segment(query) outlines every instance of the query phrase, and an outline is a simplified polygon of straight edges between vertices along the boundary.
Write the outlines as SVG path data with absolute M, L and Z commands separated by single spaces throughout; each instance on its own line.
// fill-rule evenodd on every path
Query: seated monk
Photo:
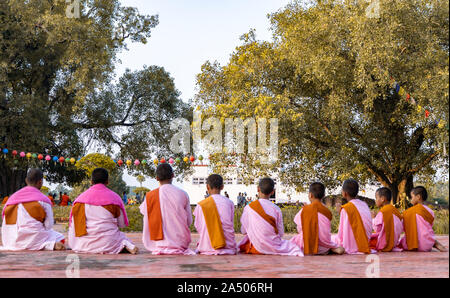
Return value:
M 331 226 L 332 214 L 328 208 L 321 203 L 321 201 L 325 196 L 325 187 L 322 183 L 317 182 L 310 184 L 309 191 L 309 199 L 311 204 L 304 206 L 295 217 L 294 221 L 297 225 L 298 235 L 292 238 L 291 241 L 299 246 L 303 251 L 305 255 L 322 255 L 331 253 L 338 254 L 342 254 L 345 252 L 343 248 L 339 246 L 331 240 Z
M 30 169 L 27 174 L 26 181 L 27 186 L 14 193 L 8 200 L 3 209 L 2 240 L 3 245 L 0 250 L 10 250 L 14 251 L 21 250 L 65 250 L 64 241 L 64 236 L 52 229 L 54 221 L 51 202 L 40 190 L 43 184 L 43 174 L 41 170 L 37 169 Z
M 245 207 L 241 219 L 241 231 L 244 237 L 238 245 L 240 252 L 248 254 L 261 254 L 276 255 L 299 256 L 304 256 L 302 251 L 295 243 L 282 239 L 284 231 L 281 209 L 270 201 L 270 197 L 275 193 L 275 182 L 270 178 L 264 178 L 259 181 L 258 190 L 259 198 Z
M 199 240 L 197 246 L 196 252 L 205 255 L 233 255 L 237 253 L 234 229 L 234 203 L 228 198 L 219 194 L 224 188 L 223 178 L 220 175 L 214 174 L 207 178 L 206 185 L 209 196 L 205 199 L 198 203 L 194 211 L 195 220 L 194 224 L 199 234 Z
M 434 216 L 434 212 L 428 207 L 423 204 L 427 200 L 428 196 L 426 189 L 421 186 L 419 186 L 412 189 L 411 194 L 411 202 L 413 206 L 403 212 L 405 236 L 401 240 L 401 245 L 405 250 L 412 251 L 428 252 L 435 248 L 443 252 L 447 251 L 446 247 L 437 241 L 433 230 Z
M 157 167 L 156 174 L 160 187 L 147 193 L 146 198 L 140 207 L 140 211 L 143 215 L 143 242 L 146 249 L 150 251 L 154 255 L 178 254 L 185 255 L 195 255 L 195 252 L 188 248 L 191 241 L 190 226 L 192 223 L 192 213 L 188 194 L 184 191 L 171 184 L 174 176 L 172 167 L 166 163 L 162 163 Z
M 377 215 L 373 220 L 373 228 L 374 232 L 371 236 L 370 243 L 370 248 L 378 251 L 389 252 L 399 252 L 403 250 L 398 246 L 400 243 L 400 237 L 403 232 L 402 214 L 391 204 L 392 193 L 390 189 L 383 187 L 377 190 L 375 194 L 377 207 L 381 208 Z
M 107 188 L 108 182 L 108 170 L 101 168 L 96 168 L 92 174 L 92 186 L 78 197 L 75 201 L 71 210 L 69 221 L 69 245 L 74 252 L 81 253 L 116 254 L 123 252 L 134 254 L 138 253 L 138 248 L 118 229 L 128 226 L 128 218 L 122 201 L 119 195 Z
M 333 240 L 340 246 L 342 246 L 347 254 L 369 254 L 377 251 L 369 249 L 369 241 L 372 231 L 372 217 L 371 212 L 367 204 L 363 201 L 356 198 L 358 194 L 359 190 L 358 182 L 352 179 L 344 181 L 342 189 L 342 196 L 346 199 L 348 203 L 342 206 L 340 213 L 340 221 L 338 234 L 333 236 Z

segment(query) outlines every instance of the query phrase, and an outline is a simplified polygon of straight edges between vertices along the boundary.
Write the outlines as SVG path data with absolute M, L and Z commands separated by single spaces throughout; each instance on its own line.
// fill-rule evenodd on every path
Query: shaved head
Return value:
M 36 187 L 40 189 L 42 187 L 43 181 L 43 173 L 40 169 L 34 168 L 30 168 L 27 174 L 26 180 L 26 184 L 29 186 L 33 186 Z

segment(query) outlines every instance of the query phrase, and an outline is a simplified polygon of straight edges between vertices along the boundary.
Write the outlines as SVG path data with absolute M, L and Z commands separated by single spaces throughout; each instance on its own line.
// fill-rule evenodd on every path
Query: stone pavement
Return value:
M 225 256 L 154 256 L 145 250 L 142 244 L 142 233 L 130 233 L 126 235 L 139 247 L 140 251 L 138 255 L 121 254 L 117 255 L 96 255 L 78 254 L 80 262 L 80 277 L 106 277 L 134 277 L 141 278 L 146 277 L 208 278 L 264 278 L 273 277 L 277 278 L 324 277 L 366 277 L 366 270 L 370 264 L 366 259 L 367 255 L 319 256 L 297 257 L 275 256 L 255 256 L 247 255 Z M 379 253 L 380 277 L 434 277 L 449 278 L 449 253 L 434 251 L 427 253 L 410 252 L 394 253 Z M 65 260 L 73 252 L 50 252 L 40 251 L 38 252 L 0 252 L 0 278 L 17 277 L 51 277 L 66 277 L 66 269 L 71 262 Z M 446 235 L 437 237 L 445 246 L 449 247 L 449 237 Z M 194 249 L 198 234 L 192 234 L 192 242 L 190 246 Z M 241 239 L 243 235 L 236 235 L 237 241 Z M 286 240 L 294 235 L 285 235 Z

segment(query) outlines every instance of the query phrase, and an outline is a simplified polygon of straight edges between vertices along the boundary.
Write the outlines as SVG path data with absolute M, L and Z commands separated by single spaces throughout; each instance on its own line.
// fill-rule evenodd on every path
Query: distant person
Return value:
M 124 190 L 123 195 L 123 197 L 122 197 L 124 205 L 127 205 L 128 201 L 127 194 Z
M 227 197 L 229 200 L 229 196 L 227 192 L 225 190 L 224 194 L 226 198 Z
M 403 219 L 401 213 L 390 203 L 392 198 L 392 193 L 390 189 L 385 187 L 381 187 L 375 193 L 375 199 L 376 206 L 381 209 L 373 220 L 373 229 L 374 233 L 371 235 L 370 244 L 370 248 L 378 251 L 389 252 L 399 252 L 403 250 L 398 247 L 400 243 L 400 237 L 404 230 L 402 220 Z
M 337 254 L 344 254 L 344 249 L 331 240 L 331 227 L 332 213 L 321 201 L 325 196 L 325 187 L 322 183 L 316 182 L 310 185 L 309 190 L 309 196 L 310 204 L 302 208 L 297 214 L 294 219 L 294 221 L 297 225 L 298 235 L 294 236 L 291 241 L 299 246 L 303 251 L 305 255 L 322 255 L 327 254 L 330 252 Z
M 239 193 L 237 199 L 237 203 L 238 207 L 243 207 L 241 206 L 245 205 L 245 198 L 244 198 L 242 193 Z
M 91 187 L 80 195 L 75 201 L 71 211 L 69 223 L 69 244 L 73 251 L 79 253 L 108 254 L 117 254 L 123 252 L 134 254 L 138 253 L 138 249 L 119 229 L 128 226 L 128 221 L 127 214 L 120 196 L 107 187 L 109 180 L 108 170 L 101 168 L 97 168 L 92 173 Z
M 141 197 L 139 193 L 136 195 L 136 201 L 137 203 L 141 203 Z
M 54 199 L 52 193 L 49 193 L 48 197 L 50 200 L 52 204 L 52 206 L 55 205 Z
M 431 251 L 433 247 L 441 251 L 447 251 L 446 247 L 437 241 L 433 230 L 434 216 L 434 212 L 428 207 L 423 204 L 427 200 L 428 196 L 426 189 L 422 186 L 417 186 L 412 189 L 411 194 L 411 202 L 413 206 L 403 212 L 404 226 L 405 235 L 401 240 L 401 245 L 405 250 L 426 252 Z
M 199 234 L 199 240 L 197 246 L 196 252 L 200 254 L 209 255 L 233 255 L 237 253 L 234 229 L 234 203 L 228 198 L 219 194 L 224 189 L 223 179 L 220 175 L 212 174 L 207 178 L 206 187 L 211 196 L 198 203 L 194 211 L 195 220 L 194 225 Z
M 24 250 L 65 250 L 64 241 L 64 235 L 53 230 L 54 221 L 52 207 L 50 199 L 43 194 L 40 190 L 43 184 L 43 172 L 39 169 L 32 168 L 28 172 L 25 181 L 27 186 L 21 189 L 12 195 L 4 206 L 2 215 L 3 219 L 1 234 L 3 245 L 0 250 L 9 250 L 13 251 Z
M 281 209 L 269 200 L 275 191 L 275 182 L 270 178 L 264 178 L 259 181 L 258 187 L 259 199 L 245 207 L 241 219 L 241 231 L 244 237 L 238 246 L 242 253 L 251 254 L 289 255 L 292 256 L 303 256 L 303 253 L 297 245 L 287 240 L 282 239 L 284 232 L 284 228 Z
M 368 243 L 372 233 L 372 217 L 371 212 L 367 204 L 363 201 L 356 198 L 359 191 L 359 185 L 357 181 L 352 179 L 344 181 L 342 188 L 342 196 L 346 199 L 348 203 L 342 206 L 340 213 L 340 220 L 338 233 L 333 240 L 340 246 L 344 248 L 347 254 L 367 254 L 372 253 Z
M 208 198 L 210 196 L 207 190 L 204 196 L 204 198 Z
M 66 194 L 68 193 L 64 193 L 62 196 L 61 203 L 60 201 L 60 206 L 68 206 L 70 202 L 70 199 L 68 195 Z
M 159 188 L 147 193 L 145 200 L 140 207 L 140 211 L 144 218 L 143 234 L 142 235 L 145 248 L 154 255 L 170 255 L 174 254 L 189 255 L 195 255 L 195 252 L 188 248 L 191 240 L 190 226 L 193 220 L 189 197 L 187 193 L 176 186 L 172 185 L 174 175 L 172 167 L 167 163 L 163 163 L 157 166 L 156 174 L 156 178 L 159 183 Z

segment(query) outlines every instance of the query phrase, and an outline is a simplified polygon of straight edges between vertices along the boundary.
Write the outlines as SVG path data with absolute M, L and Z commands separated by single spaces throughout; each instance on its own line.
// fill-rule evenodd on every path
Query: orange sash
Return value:
M 22 203 L 23 206 L 29 215 L 39 222 L 44 223 L 46 217 L 46 213 L 43 207 L 36 201 L 31 201 L 33 202 Z M 14 205 L 10 205 L 6 207 L 5 212 L 5 218 L 6 224 L 11 225 L 12 225 L 16 224 L 17 220 L 17 212 L 18 204 Z
M 257 250 L 256 249 L 250 241 L 249 239 L 246 243 L 242 244 L 239 248 L 240 248 L 240 252 L 247 254 L 252 254 L 261 255 L 261 253 Z
M 85 204 L 83 203 L 76 203 L 72 208 L 72 220 L 74 221 L 75 237 L 81 237 L 87 235 L 86 217 L 85 212 Z M 109 211 L 113 216 L 114 218 L 118 218 L 120 215 L 120 207 L 119 207 L 115 205 L 104 205 L 102 207 Z
M 271 225 L 272 225 L 274 229 L 276 234 L 278 234 L 278 231 L 275 218 L 267 214 L 264 210 L 262 206 L 259 201 L 260 200 L 257 200 L 253 202 L 248 205 L 265 220 Z
M 354 237 L 358 247 L 358 251 L 364 253 L 370 253 L 369 243 L 363 223 L 360 215 L 357 208 L 353 203 L 349 202 L 341 207 L 346 211 L 353 233 Z
M 211 196 L 198 203 L 201 206 L 205 220 L 205 221 L 210 239 L 211 245 L 214 249 L 220 249 L 226 247 L 226 242 L 221 221 L 217 208 L 216 204 L 213 198 Z
M 434 218 L 432 215 L 425 207 L 420 204 L 418 204 L 408 209 L 403 212 L 404 226 L 406 236 L 406 240 L 408 248 L 408 250 L 413 250 L 418 249 L 418 237 L 417 228 L 416 215 L 420 215 L 429 223 L 433 226 Z
M 398 218 L 402 219 L 402 215 L 400 213 L 393 205 L 389 204 L 387 204 L 380 209 L 380 211 L 383 215 L 383 219 L 385 235 L 386 237 L 386 245 L 382 250 L 383 252 L 387 252 L 392 251 L 393 247 L 394 249 L 395 231 L 394 219 L 393 217 L 395 214 Z
M 75 235 L 75 237 L 81 237 L 87 235 L 86 222 L 85 208 L 85 204 L 83 203 L 76 203 L 72 208 L 72 219 L 74 223 Z
M 301 219 L 303 235 L 304 247 L 304 253 L 308 255 L 318 253 L 319 233 L 318 214 L 319 212 L 325 216 L 331 221 L 332 219 L 332 213 L 323 204 L 318 201 L 314 202 L 302 208 Z
M 154 241 L 162 240 L 164 239 L 163 230 L 162 216 L 161 212 L 159 192 L 159 188 L 154 190 L 147 193 L 146 197 L 147 211 L 148 221 L 150 233 L 150 239 Z

